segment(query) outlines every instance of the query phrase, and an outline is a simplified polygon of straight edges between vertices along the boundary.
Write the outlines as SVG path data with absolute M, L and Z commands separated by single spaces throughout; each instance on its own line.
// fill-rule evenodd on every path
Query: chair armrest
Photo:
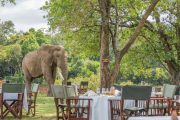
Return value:
M 171 98 L 157 97 L 158 98 L 154 97 L 152 98 L 151 96 L 150 100 L 174 100 Z

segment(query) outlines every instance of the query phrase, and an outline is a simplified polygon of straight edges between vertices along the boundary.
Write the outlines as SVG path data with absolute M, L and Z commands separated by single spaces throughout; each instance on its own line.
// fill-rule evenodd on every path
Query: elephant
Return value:
M 44 76 L 44 77 L 48 84 L 48 95 L 51 96 L 52 96 L 51 85 L 54 84 L 57 70 L 57 67 L 61 69 L 61 73 L 64 79 L 63 82 L 63 84 L 67 84 L 68 71 L 67 66 L 67 55 L 65 50 L 63 46 L 57 45 L 52 45 L 44 44 L 46 45 L 42 45 L 38 50 L 27 53 L 24 57 L 22 61 L 22 70 L 24 74 L 25 83 L 27 88 L 31 88 L 31 84 L 34 79 L 39 77 Z

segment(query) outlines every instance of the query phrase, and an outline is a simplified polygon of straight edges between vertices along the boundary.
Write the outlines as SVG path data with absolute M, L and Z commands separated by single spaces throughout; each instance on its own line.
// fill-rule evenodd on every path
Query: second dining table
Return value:
M 111 118 L 110 109 L 110 105 L 108 101 L 111 99 L 113 99 L 120 100 L 121 98 L 120 96 L 116 96 L 102 95 L 91 95 L 89 96 L 81 95 L 80 98 L 88 98 L 92 99 L 92 101 L 90 109 L 90 120 L 110 120 Z M 131 100 L 129 100 L 125 102 L 125 106 L 129 106 L 134 105 L 134 102 Z

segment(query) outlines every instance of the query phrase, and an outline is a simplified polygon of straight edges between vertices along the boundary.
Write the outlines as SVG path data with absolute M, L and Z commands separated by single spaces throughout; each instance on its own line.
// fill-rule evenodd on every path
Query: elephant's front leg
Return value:
M 47 68 L 43 71 L 44 77 L 48 84 L 48 96 L 52 96 L 51 85 L 55 84 L 54 83 L 53 80 L 54 82 L 51 68 L 45 67 Z
M 27 92 L 30 92 L 31 90 L 31 86 L 32 78 L 28 70 L 26 70 L 28 69 L 24 67 L 23 69 L 25 82 Z

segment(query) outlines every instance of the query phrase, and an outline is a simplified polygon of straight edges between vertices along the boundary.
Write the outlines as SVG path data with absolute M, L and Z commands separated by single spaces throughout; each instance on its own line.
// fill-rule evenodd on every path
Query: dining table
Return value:
M 121 96 L 115 96 L 109 95 L 99 94 L 101 95 L 95 94 L 84 94 L 86 95 L 81 95 L 80 98 L 91 99 L 92 99 L 92 102 L 90 108 L 90 120 L 111 120 L 111 116 L 110 107 L 109 100 L 111 99 L 120 100 L 121 98 Z M 134 106 L 135 102 L 132 100 L 126 100 L 128 101 L 124 101 L 126 102 L 124 103 L 126 107 L 130 106 Z M 89 93 L 93 93 L 92 91 L 90 91 L 92 92 L 88 91 Z
M 80 98 L 91 99 L 92 99 L 92 102 L 90 108 L 90 120 L 111 120 L 111 116 L 110 107 L 109 101 L 110 99 L 121 100 L 121 96 L 117 95 L 119 96 L 108 95 L 102 94 L 98 94 L 91 90 L 86 93 L 82 95 L 80 95 Z M 124 103 L 124 108 L 132 107 L 135 106 L 135 101 L 133 100 L 125 100 Z M 157 93 L 156 92 L 152 92 L 151 96 L 153 97 L 157 95 Z M 163 93 L 158 92 L 158 95 Z

